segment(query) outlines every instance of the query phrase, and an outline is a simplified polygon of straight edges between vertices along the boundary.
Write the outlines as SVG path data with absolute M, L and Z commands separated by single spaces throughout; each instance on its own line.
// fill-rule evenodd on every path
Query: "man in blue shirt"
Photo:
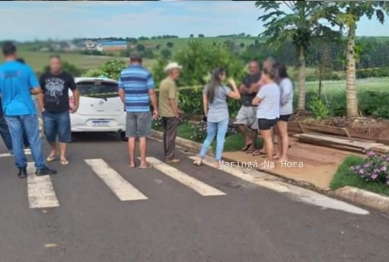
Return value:
M 27 65 L 20 63 L 16 60 L 16 48 L 14 44 L 10 42 L 6 42 L 2 47 L 2 51 L 6 61 L 0 67 L 0 92 L 2 96 L 2 107 L 4 115 L 8 124 L 12 139 L 12 146 L 14 155 L 15 163 L 19 170 L 18 175 L 21 178 L 27 178 L 27 160 L 24 152 L 23 143 L 23 133 L 25 132 L 29 142 L 33 158 L 37 169 L 35 174 L 38 176 L 56 174 L 57 172 L 48 168 L 46 165 L 43 155 L 41 141 L 39 134 L 39 125 L 34 103 L 32 99 L 31 94 L 35 95 L 41 93 L 41 89 L 38 81 L 32 69 Z
M 150 136 L 151 126 L 150 98 L 154 108 L 153 117 L 158 116 L 157 105 L 157 101 L 153 78 L 150 72 L 142 66 L 142 59 L 139 53 L 133 52 L 130 57 L 131 65 L 123 70 L 120 75 L 119 84 L 119 95 L 122 101 L 125 105 L 125 109 L 127 113 L 126 126 L 126 137 L 128 137 L 128 147 L 130 159 L 130 166 L 135 167 L 135 138 L 139 136 L 141 161 L 140 168 L 148 168 L 151 166 L 146 161 L 146 152 L 147 146 L 146 139 L 149 134 Z

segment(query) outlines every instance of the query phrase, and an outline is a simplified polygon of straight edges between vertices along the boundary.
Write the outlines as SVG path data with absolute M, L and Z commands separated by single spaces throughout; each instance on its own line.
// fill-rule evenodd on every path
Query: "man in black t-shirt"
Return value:
M 77 111 L 79 103 L 79 94 L 73 76 L 68 73 L 63 71 L 61 65 L 61 60 L 58 55 L 50 56 L 50 70 L 42 75 L 40 79 L 40 85 L 42 89 L 42 94 L 38 96 L 38 102 L 42 115 L 44 126 L 44 130 L 47 140 L 50 145 L 51 151 L 47 159 L 47 163 L 56 160 L 57 154 L 57 147 L 56 143 L 58 138 L 60 153 L 60 160 L 62 165 L 66 165 L 69 163 L 66 157 L 66 146 L 71 140 L 71 134 L 70 117 L 69 112 L 74 113 Z M 74 104 L 73 108 L 70 108 L 69 103 L 69 89 L 73 90 Z
M 257 107 L 252 105 L 252 100 L 256 95 L 258 91 L 258 83 L 260 79 L 261 75 L 258 62 L 252 60 L 249 64 L 249 74 L 244 78 L 240 87 L 240 91 L 242 95 L 242 106 L 239 111 L 236 118 L 235 123 L 238 131 L 244 136 L 245 140 L 245 145 L 242 149 L 242 151 L 246 151 L 248 153 L 253 153 L 255 150 L 255 144 L 258 134 L 258 122 L 256 116 Z M 250 136 L 247 128 L 248 126 L 251 130 L 252 135 Z

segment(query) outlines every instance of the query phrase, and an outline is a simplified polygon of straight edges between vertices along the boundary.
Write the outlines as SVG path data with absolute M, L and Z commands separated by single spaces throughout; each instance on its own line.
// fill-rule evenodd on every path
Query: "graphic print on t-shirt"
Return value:
M 45 90 L 46 90 L 45 94 L 47 101 L 52 102 L 54 102 L 58 104 L 60 103 L 60 99 L 59 99 L 63 94 L 63 92 L 65 88 L 65 82 L 63 79 L 57 78 L 49 78 L 45 79 Z
M 64 88 L 65 88 L 65 81 L 59 78 L 50 78 L 45 80 L 46 84 L 46 95 L 50 96 L 54 98 L 58 98 L 58 97 L 62 96 Z

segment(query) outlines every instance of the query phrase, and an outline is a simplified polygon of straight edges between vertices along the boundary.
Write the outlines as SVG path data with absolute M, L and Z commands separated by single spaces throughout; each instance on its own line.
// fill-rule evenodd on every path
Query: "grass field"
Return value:
M 93 69 L 97 68 L 104 63 L 110 60 L 116 59 L 120 59 L 128 63 L 128 58 L 124 58 L 104 56 L 89 56 L 76 53 L 60 53 L 61 57 L 63 61 L 66 61 L 73 64 L 79 68 L 84 70 Z M 42 70 L 48 63 L 48 59 L 50 55 L 55 54 L 50 52 L 43 52 L 33 51 L 21 50 L 18 52 L 18 56 L 25 59 L 27 63 L 33 67 L 34 71 L 38 72 Z M 149 60 L 145 59 L 144 63 L 147 67 L 151 66 L 154 60 Z M 1 59 L 0 62 L 3 62 L 3 59 Z
M 389 78 L 372 78 L 368 79 L 361 79 L 357 80 L 357 87 L 359 92 L 368 91 L 368 90 L 373 91 L 389 91 Z M 332 95 L 339 92 L 345 92 L 346 88 L 346 83 L 345 79 L 340 81 L 323 81 L 323 87 L 322 92 L 323 94 Z M 316 92 L 318 88 L 318 82 L 306 82 L 306 92 Z M 295 82 L 296 86 L 297 88 L 297 82 Z

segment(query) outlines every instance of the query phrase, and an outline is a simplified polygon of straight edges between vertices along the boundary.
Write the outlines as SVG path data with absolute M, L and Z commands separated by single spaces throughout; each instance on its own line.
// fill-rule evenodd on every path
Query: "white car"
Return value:
M 81 132 L 114 132 L 120 134 L 122 140 L 125 140 L 125 134 L 126 116 L 125 107 L 118 94 L 118 82 L 111 79 L 100 77 L 79 77 L 81 78 L 74 78 L 80 94 L 79 107 L 76 113 L 70 114 L 71 120 L 71 129 L 72 133 Z M 69 96 L 70 106 L 72 109 L 74 99 L 72 91 L 69 89 Z

